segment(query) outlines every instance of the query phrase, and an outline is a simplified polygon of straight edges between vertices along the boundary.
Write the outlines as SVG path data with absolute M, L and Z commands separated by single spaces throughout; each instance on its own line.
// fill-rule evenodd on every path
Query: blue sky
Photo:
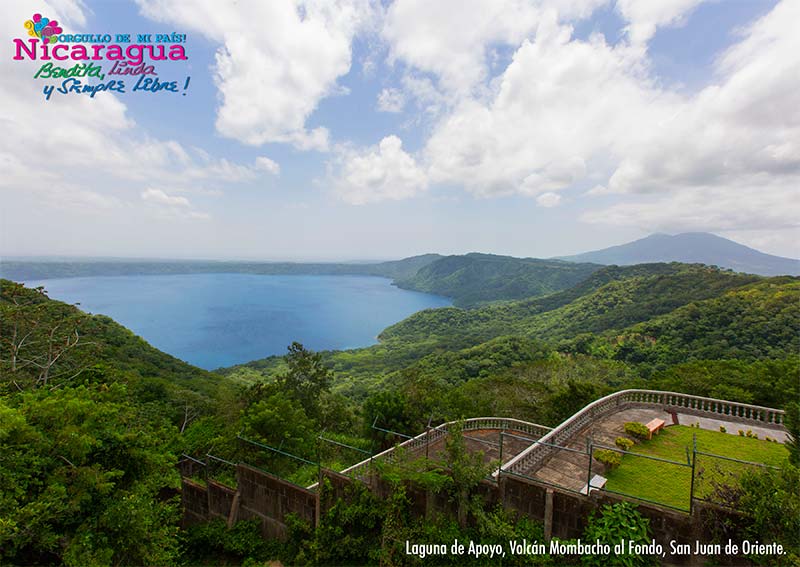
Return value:
M 380 4 L 362 0 L 329 2 L 109 1 L 52 0 L 4 3 L 0 10 L 3 45 L 0 120 L 8 134 L 0 144 L 4 204 L 0 219 L 0 254 L 190 258 L 318 259 L 385 259 L 427 252 L 460 253 L 475 251 L 538 257 L 565 255 L 622 243 L 655 232 L 711 231 L 774 254 L 798 256 L 798 181 L 800 177 L 800 119 L 795 98 L 800 84 L 800 46 L 792 25 L 798 15 L 797 2 L 755 0 L 572 0 L 427 2 L 402 0 Z M 36 12 L 57 20 L 67 33 L 186 33 L 188 61 L 156 62 L 159 78 L 192 79 L 186 96 L 142 93 L 42 96 L 43 81 L 31 78 L 42 62 L 13 60 L 13 38 L 24 36 L 23 22 Z

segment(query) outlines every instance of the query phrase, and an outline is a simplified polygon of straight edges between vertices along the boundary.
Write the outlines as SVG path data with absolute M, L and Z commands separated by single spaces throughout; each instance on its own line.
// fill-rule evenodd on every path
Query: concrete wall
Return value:
M 316 508 L 316 494 L 302 487 L 293 484 L 273 475 L 246 465 L 239 464 L 237 468 L 237 490 L 210 479 L 206 486 L 188 478 L 182 478 L 183 526 L 218 518 L 235 521 L 254 519 L 260 521 L 262 526 L 262 533 L 265 538 L 284 538 L 286 534 L 285 516 L 291 512 L 314 525 L 317 513 Z
M 262 532 L 265 538 L 284 538 L 286 534 L 285 516 L 291 512 L 314 525 L 316 516 L 316 494 L 304 488 L 284 480 L 279 477 L 240 463 L 237 467 L 237 479 L 240 498 L 237 519 L 259 519 L 262 523 Z
M 312 525 L 339 499 L 347 500 L 352 492 L 348 489 L 358 481 L 336 472 L 322 469 L 323 481 L 331 487 L 322 502 L 317 498 L 317 494 L 259 469 L 240 464 L 237 468 L 238 496 L 236 490 L 211 480 L 207 487 L 188 478 L 182 479 L 182 499 L 184 511 L 184 526 L 216 518 L 238 520 L 254 519 L 260 521 L 264 538 L 285 538 L 287 533 L 286 515 L 292 512 Z M 531 479 L 503 474 L 498 483 L 483 481 L 478 487 L 488 510 L 500 502 L 507 509 L 545 524 L 545 536 L 564 539 L 581 538 L 591 512 L 605 505 L 626 501 L 624 497 L 596 491 L 587 496 L 548 486 Z M 716 514 L 722 513 L 731 517 L 726 525 L 742 524 L 742 519 L 732 512 L 697 502 L 693 516 L 633 500 L 642 515 L 649 519 L 654 539 L 668 549 L 668 541 L 693 545 L 695 540 L 710 541 L 715 537 L 734 535 L 714 533 Z M 412 515 L 419 517 L 441 514 L 457 517 L 457 506 L 444 495 L 437 495 L 409 485 L 407 489 L 412 506 Z M 388 496 L 390 488 L 384 481 L 373 479 L 369 487 L 379 498 Z M 692 565 L 696 558 L 680 556 L 666 558 L 669 563 L 675 565 Z M 722 558 L 736 565 L 737 558 Z
M 183 507 L 183 525 L 187 526 L 209 520 L 208 505 L 208 496 L 206 487 L 188 478 L 182 478 L 182 489 L 181 496 Z
M 210 479 L 207 484 L 208 510 L 208 514 L 210 519 L 217 517 L 226 521 L 229 519 L 236 492 L 237 491 L 216 481 Z

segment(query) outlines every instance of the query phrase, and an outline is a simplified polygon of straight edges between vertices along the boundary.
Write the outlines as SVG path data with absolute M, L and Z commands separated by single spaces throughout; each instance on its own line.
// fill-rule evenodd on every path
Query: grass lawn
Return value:
M 691 455 L 693 435 L 697 435 L 697 451 L 748 461 L 780 466 L 789 454 L 782 444 L 678 425 L 667 427 L 651 440 L 639 442 L 630 450 L 633 452 L 687 464 L 686 447 Z M 646 499 L 688 511 L 691 485 L 691 468 L 652 460 L 631 455 L 623 455 L 620 466 L 606 473 L 608 490 Z M 743 464 L 698 454 L 696 466 L 695 495 L 701 497 L 709 493 L 713 481 L 728 481 L 749 466 Z

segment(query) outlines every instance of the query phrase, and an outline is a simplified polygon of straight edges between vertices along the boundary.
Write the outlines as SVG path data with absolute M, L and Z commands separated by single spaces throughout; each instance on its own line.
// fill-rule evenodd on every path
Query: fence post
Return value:
M 691 477 L 690 492 L 689 513 L 691 517 L 693 513 L 694 490 L 695 480 L 696 465 L 697 451 L 697 441 L 696 432 L 693 435 L 693 445 L 692 466 Z
M 545 495 L 544 527 L 544 540 L 549 543 L 552 537 L 553 525 L 553 500 L 554 492 L 552 488 L 547 488 Z
M 502 429 L 500 432 L 500 441 L 499 454 L 498 477 L 498 481 L 499 479 L 499 475 L 502 470 L 503 462 L 503 448 L 504 434 Z

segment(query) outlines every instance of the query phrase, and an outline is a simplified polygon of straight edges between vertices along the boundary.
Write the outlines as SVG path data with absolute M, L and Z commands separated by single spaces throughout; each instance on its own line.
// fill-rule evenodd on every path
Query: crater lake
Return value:
M 51 298 L 70 303 L 78 303 L 81 309 L 90 313 L 107 315 L 128 328 L 157 348 L 187 362 L 206 369 L 225 367 L 283 353 L 293 340 L 313 350 L 345 349 L 368 346 L 377 342 L 377 335 L 385 328 L 420 310 L 452 305 L 448 298 L 396 288 L 387 278 L 368 276 L 260 275 L 224 273 L 80 277 L 25 282 L 28 287 L 44 286 Z

